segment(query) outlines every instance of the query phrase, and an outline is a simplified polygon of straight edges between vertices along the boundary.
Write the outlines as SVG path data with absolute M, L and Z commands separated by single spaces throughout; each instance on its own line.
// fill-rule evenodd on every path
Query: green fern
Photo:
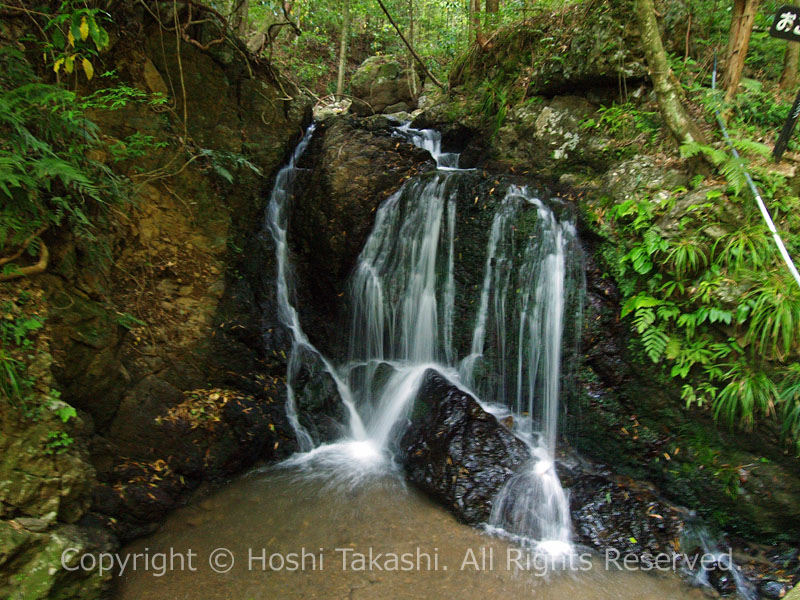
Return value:
M 67 225 L 80 239 L 93 240 L 93 221 L 99 213 L 95 209 L 111 202 L 124 201 L 128 196 L 126 182 L 104 165 L 87 158 L 91 149 L 100 145 L 96 126 L 87 119 L 84 110 L 84 106 L 101 107 L 96 101 L 80 101 L 74 92 L 40 82 L 24 55 L 14 48 L 4 47 L 0 50 L 0 126 L 0 209 L 0 257 L 27 241 L 41 228 Z M 35 242 L 28 247 L 29 253 L 35 250 Z
M 745 294 L 744 299 L 750 308 L 749 323 L 746 337 L 747 343 L 753 343 L 759 352 L 781 358 L 791 353 L 800 342 L 800 294 L 795 287 L 787 283 L 783 277 L 767 275 L 758 286 L 754 287 Z
M 741 227 L 716 241 L 711 252 L 730 270 L 734 273 L 738 273 L 747 268 L 757 269 L 765 265 L 770 259 L 772 249 L 766 228 L 762 225 Z
M 775 406 L 779 399 L 779 392 L 774 383 L 767 374 L 742 361 L 729 366 L 731 367 L 723 376 L 728 382 L 718 394 L 713 404 L 714 418 L 722 418 L 732 427 L 739 424 L 746 428 L 751 428 L 756 416 L 771 416 L 775 414 Z
M 791 439 L 795 440 L 795 444 L 798 450 L 800 450 L 800 364 L 795 363 L 789 366 L 787 375 L 780 384 L 779 393 L 782 405 L 782 417 L 783 425 L 782 429 L 783 435 Z
M 659 327 L 649 327 L 643 332 L 642 339 L 646 353 L 653 363 L 658 363 L 662 359 L 670 339 L 669 335 Z
M 700 244 L 693 240 L 689 239 L 679 239 L 670 244 L 670 249 L 665 260 L 666 263 L 670 264 L 676 276 L 682 278 L 696 273 L 702 268 L 706 267 L 709 261 L 705 250 Z
M 744 167 L 744 161 L 740 158 L 734 156 L 726 151 L 715 148 L 695 142 L 689 142 L 681 146 L 680 151 L 683 157 L 688 158 L 703 155 L 712 163 L 716 166 L 722 176 L 724 176 L 734 194 L 738 196 L 747 184 Z

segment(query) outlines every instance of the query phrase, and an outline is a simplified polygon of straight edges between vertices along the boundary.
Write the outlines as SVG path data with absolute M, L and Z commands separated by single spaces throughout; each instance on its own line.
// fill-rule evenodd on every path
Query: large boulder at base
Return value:
M 475 399 L 451 384 L 435 371 L 428 370 L 413 407 L 410 425 L 399 442 L 407 479 L 419 488 L 441 502 L 462 521 L 471 524 L 486 522 L 491 514 L 492 502 L 505 483 L 521 465 L 531 460 L 528 448 L 492 415 L 483 410 Z
M 393 57 L 381 56 L 375 56 L 366 59 L 360 66 L 353 76 L 351 82 L 352 93 L 358 100 L 353 103 L 352 109 L 358 114 L 364 116 L 375 113 L 409 111 L 416 105 L 410 85 L 411 72 Z
M 294 433 L 285 416 L 283 381 L 264 377 L 260 382 L 262 389 L 254 395 L 228 389 L 200 389 L 183 392 L 183 401 L 156 419 L 154 425 L 166 441 L 160 447 L 158 457 L 152 461 L 129 458 L 117 464 L 109 473 L 105 473 L 93 491 L 93 517 L 105 523 L 122 542 L 156 530 L 159 521 L 203 480 L 225 480 L 259 460 L 275 461 L 286 457 L 296 450 Z

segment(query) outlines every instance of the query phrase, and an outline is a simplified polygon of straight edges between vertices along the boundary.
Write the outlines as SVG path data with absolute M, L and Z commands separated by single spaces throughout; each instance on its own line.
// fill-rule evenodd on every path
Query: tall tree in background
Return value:
M 337 83 L 336 92 L 337 97 L 341 97 L 344 92 L 344 85 L 347 54 L 347 44 L 349 32 L 350 20 L 350 0 L 343 0 L 343 18 L 341 32 Z
M 485 26 L 488 32 L 496 28 L 500 2 L 499 0 L 498 0 L 485 0 Z
M 481 8 L 481 4 L 480 0 L 469 0 L 469 16 L 468 20 L 469 28 L 469 41 L 475 40 L 479 43 L 481 43 L 482 38 L 481 17 L 480 19 Z
M 653 0 L 634 0 L 634 8 L 641 33 L 641 41 L 658 101 L 661 112 L 671 132 L 679 144 L 690 142 L 705 143 L 704 138 L 696 124 L 686 112 L 681 100 L 681 96 L 676 85 L 676 79 L 669 66 L 658 27 Z
M 791 90 L 797 85 L 798 65 L 800 61 L 800 42 L 788 41 L 787 46 L 785 51 L 783 68 L 780 80 L 780 87 L 785 90 Z
M 724 101 L 729 102 L 734 98 L 740 82 L 753 27 L 760 0 L 734 0 L 734 4 L 726 57 L 726 64 L 723 82 L 723 86 L 726 92 Z
M 416 74 L 415 64 L 413 55 L 409 48 L 408 57 L 408 66 L 409 86 L 415 102 L 416 102 L 419 93 Z M 409 24 L 409 32 L 408 36 L 410 48 L 415 45 L 415 25 L 414 4 L 414 0 L 407 0 Z
M 247 30 L 249 9 L 249 0 L 237 0 L 233 15 L 233 27 L 239 35 L 243 37 L 247 34 Z

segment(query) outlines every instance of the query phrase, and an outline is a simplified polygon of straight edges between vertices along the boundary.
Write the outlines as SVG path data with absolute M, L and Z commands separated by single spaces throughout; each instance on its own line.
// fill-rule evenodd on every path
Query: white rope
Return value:
M 798 285 L 800 287 L 800 274 L 787 250 L 783 241 L 775 226 L 772 218 L 748 170 L 741 161 L 740 156 L 732 142 L 725 125 L 720 115 L 719 110 L 715 110 L 715 116 L 723 134 L 723 136 L 735 158 L 739 159 L 739 164 L 743 171 L 747 182 L 755 198 L 761 213 L 771 233 L 774 241 L 783 259 Z M 712 78 L 712 90 L 716 90 L 717 60 L 715 55 L 714 64 L 714 68 Z

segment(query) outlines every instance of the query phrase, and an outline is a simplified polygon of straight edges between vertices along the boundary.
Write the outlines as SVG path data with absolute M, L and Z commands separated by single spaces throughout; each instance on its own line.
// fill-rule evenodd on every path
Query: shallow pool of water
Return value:
M 140 554 L 135 572 L 130 561 L 124 574 L 117 579 L 117 598 L 125 600 L 323 598 L 362 599 L 449 598 L 485 600 L 500 597 L 582 600 L 654 600 L 703 598 L 701 591 L 687 587 L 674 573 L 667 576 L 607 569 L 602 559 L 572 558 L 576 570 L 551 572 L 543 577 L 544 565 L 512 544 L 457 522 L 448 512 L 396 479 L 386 478 L 352 489 L 293 473 L 256 470 L 214 494 L 173 513 L 158 533 L 137 541 L 120 551 L 122 557 Z

